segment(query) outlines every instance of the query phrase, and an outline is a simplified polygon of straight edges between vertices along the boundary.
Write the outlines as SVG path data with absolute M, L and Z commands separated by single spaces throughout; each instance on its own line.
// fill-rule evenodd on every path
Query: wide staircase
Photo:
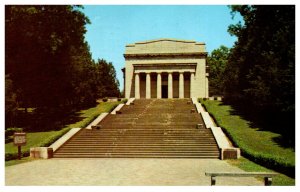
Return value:
M 195 106 L 191 103 L 189 99 L 139 99 L 134 101 L 134 105 L 126 105 L 120 110 L 119 114 L 114 115 L 110 114 L 103 119 L 99 124 L 101 129 L 83 129 L 68 141 L 54 153 L 54 157 L 61 158 L 94 158 L 111 157 L 126 158 L 130 157 L 141 158 L 219 158 L 219 150 L 215 140 L 210 129 L 206 129 L 201 117 L 196 111 Z

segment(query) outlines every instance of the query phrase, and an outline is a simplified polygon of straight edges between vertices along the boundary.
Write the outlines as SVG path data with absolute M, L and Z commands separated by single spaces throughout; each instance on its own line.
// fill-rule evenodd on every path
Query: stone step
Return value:
M 199 153 L 199 150 L 185 149 L 158 149 L 146 148 L 148 149 L 142 148 L 131 149 L 125 148 L 115 148 L 97 149 L 92 148 L 90 149 L 76 149 L 76 151 L 75 153 L 104 153 L 108 152 L 131 153 L 148 153 L 152 152 L 159 153 L 172 153 L 170 152 L 177 153 Z M 213 151 L 210 149 L 201 149 L 201 153 L 207 153 L 214 154 L 218 154 L 218 151 Z M 74 150 L 75 149 L 64 149 L 56 153 L 74 153 Z
M 122 155 L 120 154 L 129 155 L 180 155 L 178 154 L 183 155 L 213 155 L 217 156 L 219 154 L 216 152 L 187 152 L 189 151 L 170 152 L 166 151 L 162 152 L 157 151 L 157 152 L 150 151 L 148 152 L 134 151 L 132 152 L 106 152 L 102 153 L 86 152 L 65 152 L 60 154 L 62 155 L 70 155 L 74 154 L 81 155 L 102 155 L 109 154 Z M 56 153 L 56 155 L 57 155 L 61 153 Z
M 146 147 L 150 146 L 151 147 L 181 147 L 179 146 L 186 147 L 190 147 L 192 146 L 200 148 L 205 147 L 217 148 L 217 146 L 213 145 L 210 144 L 212 143 L 202 143 L 204 144 L 198 143 L 174 143 L 170 144 L 166 143 L 116 143 L 114 142 L 110 143 L 106 142 L 108 143 L 91 143 L 93 144 L 85 143 L 67 143 L 69 144 L 63 147 L 101 147 L 101 146 L 108 147 L 116 146 L 123 147 L 144 147 L 142 146 Z
M 68 146 L 72 142 L 72 144 L 81 145 L 87 144 L 90 145 L 99 145 L 106 144 L 104 145 L 115 144 L 123 145 L 130 144 L 147 144 L 151 143 L 156 144 L 167 144 L 172 145 L 177 143 L 182 145 L 189 144 L 198 144 L 200 145 L 209 144 L 211 145 L 216 143 L 212 140 L 208 141 L 196 141 L 188 140 L 190 141 L 174 140 L 164 140 L 159 141 L 155 140 L 147 140 L 143 141 L 127 140 L 101 140 L 103 141 L 69 141 Z
M 191 109 L 195 109 L 195 105 L 187 104 L 188 99 L 181 100 L 179 99 L 169 100 L 141 99 L 134 101 L 134 105 L 125 106 L 120 110 L 121 114 L 106 116 L 99 125 L 102 127 L 98 130 L 88 130 L 84 129 L 79 132 L 54 153 L 54 157 L 63 158 L 74 157 L 89 158 L 101 158 L 114 157 L 118 158 L 122 157 L 137 158 L 219 158 L 219 150 L 215 140 L 210 129 L 203 127 L 197 129 L 197 124 L 203 124 L 202 118 L 196 113 L 191 113 Z
M 168 155 L 164 155 L 148 154 L 147 155 L 135 154 L 128 155 L 124 154 L 121 154 L 99 155 L 85 154 L 87 155 L 69 154 L 66 155 L 62 154 L 54 154 L 53 158 L 192 158 L 211 159 L 218 159 L 219 157 L 220 156 L 212 155 L 194 155 L 190 156 L 185 154 L 186 155 L 171 155 L 173 156 Z
M 116 137 L 120 136 L 125 137 L 163 137 L 180 137 L 199 138 L 206 138 L 212 136 L 211 134 L 207 133 L 199 133 L 195 134 L 187 133 L 150 133 L 139 133 L 133 134 L 135 133 L 121 132 L 100 132 L 102 133 L 89 134 L 91 133 L 85 134 L 85 133 L 76 135 L 79 138 L 83 137 L 100 138 L 108 136 L 111 137 Z M 150 134 L 152 135 L 149 135 Z
M 92 146 L 94 145 L 89 146 L 85 145 L 86 146 L 76 145 L 69 145 L 71 146 L 66 146 L 62 149 L 87 149 L 91 148 L 96 149 L 104 149 L 113 148 L 136 149 L 142 149 L 146 148 L 155 149 L 193 149 L 214 149 L 218 149 L 217 147 L 209 145 L 207 146 L 186 145 L 175 146 L 173 145 L 134 145 L 114 145 Z

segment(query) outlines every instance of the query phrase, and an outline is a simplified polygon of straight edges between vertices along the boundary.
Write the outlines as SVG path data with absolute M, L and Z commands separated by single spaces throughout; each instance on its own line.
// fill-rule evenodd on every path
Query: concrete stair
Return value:
M 98 130 L 83 129 L 68 141 L 54 153 L 54 157 L 61 158 L 86 158 L 116 157 L 125 158 L 129 157 L 142 158 L 219 158 L 220 154 L 217 144 L 212 134 L 211 130 L 204 127 L 197 128 L 197 124 L 204 124 L 202 119 L 199 114 L 190 110 L 195 109 L 193 104 L 187 102 L 189 99 L 140 99 L 135 101 L 133 105 L 125 105 L 121 110 L 121 114 L 111 115 L 106 116 L 99 124 L 102 127 Z

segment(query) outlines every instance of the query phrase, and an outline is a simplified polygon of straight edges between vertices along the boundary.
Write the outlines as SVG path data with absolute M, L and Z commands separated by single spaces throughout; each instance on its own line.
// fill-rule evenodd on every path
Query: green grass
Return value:
M 233 110 L 230 105 L 225 105 L 219 101 L 201 100 L 208 112 L 213 116 L 219 126 L 222 127 L 235 144 L 242 150 L 242 154 L 246 157 L 250 159 L 255 162 L 276 170 L 287 174 L 291 175 L 295 168 L 295 151 L 291 148 L 284 148 L 273 140 L 281 135 L 268 131 L 264 131 L 256 127 L 251 127 L 251 123 L 240 116 L 233 114 Z
M 10 166 L 19 164 L 28 162 L 33 161 L 35 160 L 29 157 L 24 157 L 20 160 L 15 159 L 17 160 L 15 160 L 5 161 L 5 166 Z
M 27 142 L 26 146 L 22 146 L 22 152 L 27 152 L 27 156 L 31 147 L 35 147 L 48 146 L 50 145 L 59 138 L 67 132 L 72 128 L 83 128 L 85 127 L 91 122 L 100 114 L 104 112 L 109 112 L 115 108 L 120 102 L 101 102 L 95 107 L 84 110 L 77 112 L 78 117 L 82 118 L 83 119 L 75 123 L 67 125 L 60 130 L 58 131 L 36 132 L 31 132 L 27 133 Z M 15 155 L 17 152 L 17 147 L 13 145 L 12 141 L 9 143 L 5 144 L 5 151 L 6 157 L 8 154 Z
M 248 172 L 273 172 L 273 171 L 255 163 L 243 157 L 242 157 L 237 160 L 225 160 L 228 162 L 233 165 L 238 167 Z M 273 177 L 273 180 L 272 185 L 275 186 L 294 186 L 295 184 L 295 179 L 294 179 L 283 174 L 276 175 L 278 176 Z M 263 181 L 261 177 L 257 177 L 260 179 Z

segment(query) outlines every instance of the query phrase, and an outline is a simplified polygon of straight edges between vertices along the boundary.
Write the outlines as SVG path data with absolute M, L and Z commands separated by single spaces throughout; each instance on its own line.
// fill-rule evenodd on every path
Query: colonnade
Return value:
M 155 98 L 162 98 L 162 73 L 160 72 L 146 72 L 146 98 L 151 98 L 151 73 L 156 73 L 157 77 L 157 89 L 156 94 L 157 92 L 157 97 Z M 184 72 L 178 72 L 179 74 L 179 98 L 184 98 Z M 173 98 L 173 72 L 168 72 L 168 98 Z M 140 98 L 140 73 L 135 73 L 135 98 Z M 190 88 L 189 86 L 191 96 L 192 96 L 193 90 L 194 79 L 195 75 L 194 72 L 190 72 Z

